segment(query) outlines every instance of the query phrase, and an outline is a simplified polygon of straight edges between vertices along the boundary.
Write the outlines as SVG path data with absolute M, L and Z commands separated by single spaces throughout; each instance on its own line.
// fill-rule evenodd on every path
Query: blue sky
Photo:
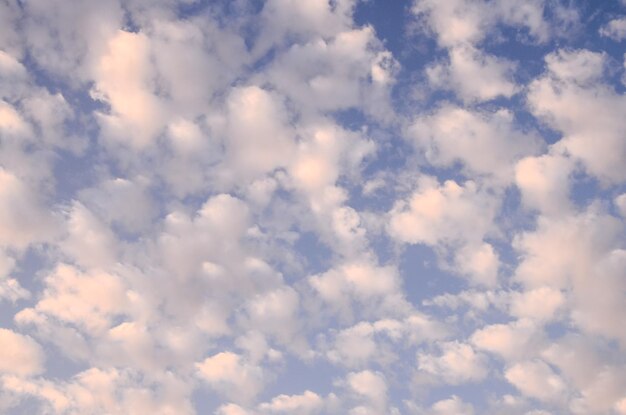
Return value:
M 0 412 L 10 414 L 102 414 L 331 415 L 626 414 L 626 232 L 626 5 L 625 1 L 505 0 L 270 0 L 200 1 L 193 0 L 1 1 L 0 6 Z

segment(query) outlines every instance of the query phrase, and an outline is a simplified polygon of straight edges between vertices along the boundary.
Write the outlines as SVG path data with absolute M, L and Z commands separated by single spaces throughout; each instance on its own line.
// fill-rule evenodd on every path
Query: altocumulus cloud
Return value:
M 10 414 L 100 415 L 104 414 L 331 415 L 626 414 L 626 54 L 626 1 L 506 0 L 84 0 L 0 0 L 0 412 Z

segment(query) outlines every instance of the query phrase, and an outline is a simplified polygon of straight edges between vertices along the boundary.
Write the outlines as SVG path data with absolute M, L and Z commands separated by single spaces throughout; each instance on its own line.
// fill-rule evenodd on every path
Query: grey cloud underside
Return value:
M 626 414 L 626 171 L 625 2 L 579 5 L 556 1 L 468 0 L 394 2 L 345 0 L 125 1 L 0 0 L 0 412 L 10 414 L 374 414 L 464 415 L 483 414 Z

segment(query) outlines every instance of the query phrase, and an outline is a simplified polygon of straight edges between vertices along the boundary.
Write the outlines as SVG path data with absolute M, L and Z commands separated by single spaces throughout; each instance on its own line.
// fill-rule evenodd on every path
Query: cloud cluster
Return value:
M 622 48 L 626 34 L 625 1 L 584 6 L 561 0 L 416 0 L 391 5 L 378 0 L 246 0 L 206 2 L 191 0 L 22 1 L 0 0 L 0 413 L 59 414 L 375 415 L 574 414 L 626 414 L 626 329 L 620 317 L 626 314 L 626 63 Z

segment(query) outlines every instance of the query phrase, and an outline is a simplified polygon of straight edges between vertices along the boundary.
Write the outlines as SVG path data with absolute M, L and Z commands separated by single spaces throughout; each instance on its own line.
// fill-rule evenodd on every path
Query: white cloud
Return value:
M 428 26 L 436 33 L 438 42 L 443 46 L 452 46 L 466 42 L 477 42 L 481 40 L 492 15 L 486 12 L 481 2 L 469 2 L 462 0 L 457 0 L 443 3 L 430 0 L 428 1 L 414 1 L 413 12 L 419 15 L 424 14 L 428 16 Z
M 415 244 L 422 243 L 430 245 L 462 243 L 479 243 L 492 227 L 493 218 L 497 206 L 495 201 L 474 182 L 469 181 L 462 184 L 449 180 L 442 184 L 430 177 L 425 177 L 420 180 L 417 190 L 408 200 L 399 202 L 394 207 L 390 214 L 389 232 L 395 238 L 403 242 Z M 472 223 L 467 222 L 472 217 Z
M 50 316 L 67 323 L 75 325 L 88 332 L 99 333 L 109 328 L 114 316 L 124 313 L 128 306 L 129 301 L 125 285 L 118 276 L 100 271 L 85 273 L 67 264 L 59 264 L 45 279 L 45 289 L 42 296 L 34 307 L 35 312 Z M 21 315 L 25 317 L 30 315 L 30 309 L 24 309 L 15 317 L 19 320 Z M 29 321 L 33 317 L 28 317 Z
M 620 41 L 626 38 L 626 18 L 618 18 L 610 21 L 604 26 L 600 30 L 600 34 L 604 36 L 609 37 L 617 41 Z
M 400 7 L 350 0 L 196 2 L 192 0 L 89 0 L 68 8 L 59 0 L 0 1 L 0 305 L 9 326 L 0 330 L 0 412 L 75 414 L 188 414 L 214 411 L 221 415 L 305 414 L 400 415 L 398 399 L 411 396 L 401 411 L 423 415 L 506 413 L 511 415 L 561 413 L 600 415 L 625 412 L 624 324 L 617 317 L 626 314 L 625 178 L 624 107 L 620 15 L 601 20 L 591 32 L 582 22 L 597 21 L 596 9 L 546 0 L 417 0 Z M 490 393 L 465 394 L 469 382 L 482 383 Z
M 497 354 L 507 360 L 517 360 L 528 356 L 532 356 L 536 354 L 544 344 L 543 334 L 538 326 L 531 321 L 527 320 L 519 320 L 512 323 L 506 324 L 497 324 L 489 325 L 475 332 L 471 337 L 471 341 L 477 348 Z
M 347 387 L 355 394 L 365 399 L 368 404 L 372 406 L 374 413 L 383 413 L 387 404 L 387 383 L 382 373 L 366 370 L 359 372 L 352 372 L 347 375 L 346 380 Z
M 14 302 L 19 299 L 28 298 L 31 294 L 26 290 L 25 290 L 15 278 L 10 277 L 11 272 L 15 270 L 15 266 L 16 264 L 15 259 L 8 255 L 8 253 L 0 250 L 0 300 L 8 300 Z
M 600 80 L 605 70 L 606 56 L 602 53 L 598 53 L 587 50 L 582 50 L 572 51 L 560 50 L 546 56 L 545 61 L 549 72 L 558 79 L 568 82 L 575 82 L 583 85 L 591 82 Z
M 249 325 L 255 329 L 273 335 L 281 342 L 288 347 L 298 348 L 303 349 L 302 340 L 298 337 L 299 323 L 298 319 L 299 299 L 298 293 L 290 287 L 281 287 L 274 290 L 255 296 L 247 303 L 245 307 L 249 321 Z
M 229 112 L 227 123 L 227 152 L 233 171 L 227 174 L 241 175 L 245 180 L 284 166 L 286 162 L 292 158 L 295 149 L 293 139 L 294 133 L 287 125 L 288 121 L 285 107 L 278 97 L 256 86 L 234 89 L 228 100 L 227 105 Z
M 155 78 L 154 69 L 150 63 L 150 40 L 145 34 L 128 32 L 120 30 L 116 35 L 109 40 L 107 51 L 101 57 L 95 72 L 96 82 L 91 94 L 96 98 L 108 104 L 111 109 L 110 113 L 100 112 L 98 116 L 103 132 L 104 137 L 132 148 L 143 148 L 150 145 L 163 127 L 164 105 L 154 93 L 155 85 Z
M 618 196 L 614 199 L 614 202 L 617 207 L 618 208 L 621 215 L 626 218 L 626 193 L 625 193 Z
M 9 391 L 34 398 L 44 404 L 35 406 L 44 413 L 78 413 L 85 414 L 108 413 L 114 414 L 129 413 L 152 413 L 162 415 L 176 413 L 189 415 L 194 412 L 188 401 L 189 390 L 181 380 L 170 373 L 151 376 L 150 382 L 159 387 L 159 393 L 137 381 L 136 374 L 129 370 L 113 369 L 106 370 L 91 368 L 75 375 L 71 380 L 54 382 L 46 379 L 26 380 L 15 378 L 4 378 L 3 387 Z
M 17 21 L 22 14 L 18 4 L 6 2 L 0 3 L 0 26 L 4 29 L 0 31 L 0 48 L 16 56 L 20 56 L 24 52 L 23 47 L 23 42 L 18 31 Z
M 12 278 L 7 278 L 0 275 L 0 300 L 8 300 L 14 303 L 19 300 L 29 298 L 32 294 L 22 286 L 16 279 Z
M 329 359 L 337 364 L 353 367 L 367 366 L 380 352 L 379 347 L 374 339 L 375 329 L 371 324 L 363 322 L 344 330 L 337 334 L 333 350 L 328 353 Z
M 466 305 L 477 311 L 483 312 L 487 311 L 493 306 L 498 309 L 505 309 L 508 299 L 502 292 L 490 290 L 482 290 L 472 289 L 466 290 L 456 294 L 446 293 L 435 297 L 424 302 L 427 305 L 435 305 L 441 307 L 447 307 L 455 310 Z
M 624 398 L 617 402 L 614 406 L 615 411 L 619 414 L 621 415 L 625 413 L 626 413 L 626 398 Z
M 352 320 L 353 304 L 360 306 L 360 312 L 368 314 L 373 313 L 377 316 L 394 315 L 403 314 L 407 311 L 408 305 L 399 290 L 400 284 L 396 270 L 392 267 L 381 267 L 362 260 L 343 264 L 324 273 L 309 277 L 308 282 L 318 295 L 322 301 L 333 306 L 334 310 L 339 313 L 341 318 Z
M 22 102 L 23 112 L 26 117 L 31 121 L 35 131 L 41 140 L 48 143 L 52 146 L 65 149 L 79 155 L 84 150 L 87 143 L 84 139 L 77 137 L 65 128 L 65 123 L 71 121 L 75 115 L 73 110 L 63 95 L 59 93 L 51 94 L 47 91 L 41 89 Z
M 24 9 L 23 33 L 25 37 L 25 42 L 37 63 L 42 67 L 58 76 L 66 78 L 78 84 L 89 80 L 90 72 L 100 53 L 105 49 L 109 37 L 113 36 L 122 23 L 123 17 L 123 10 L 117 2 L 109 0 L 99 2 L 91 1 L 72 8 L 65 8 L 60 0 L 48 2 L 29 2 Z
M 605 351 L 599 348 L 596 339 L 575 334 L 570 334 L 552 344 L 541 354 L 547 361 L 559 368 L 563 376 L 577 391 L 570 403 L 570 412 L 575 413 L 610 413 L 611 407 L 616 406 L 622 396 L 626 381 L 624 374 L 623 364 L 614 361 L 612 356 L 607 355 Z
M 322 0 L 314 0 L 304 3 L 293 0 L 271 0 L 266 3 L 263 8 L 262 18 L 266 19 L 265 30 L 259 42 L 258 48 L 263 48 L 287 35 L 295 35 L 305 39 L 314 36 L 321 35 L 325 37 L 332 36 L 351 25 L 352 21 L 351 17 L 354 5 L 354 0 L 342 0 L 332 3 Z
M 547 154 L 537 157 L 528 157 L 519 161 L 515 167 L 515 182 L 522 192 L 523 202 L 528 207 L 539 210 L 545 214 L 558 214 L 571 209 L 569 197 L 573 164 L 568 158 L 556 155 Z
M 270 402 L 261 404 L 260 403 L 259 408 L 263 413 L 276 414 L 285 413 L 297 415 L 311 415 L 321 413 L 324 403 L 324 399 L 315 393 L 308 390 L 299 395 L 280 395 L 273 398 Z
M 0 246 L 24 249 L 30 244 L 48 239 L 54 234 L 55 228 L 54 218 L 46 209 L 35 190 L 11 172 L 0 168 Z
M 497 284 L 498 273 L 500 262 L 499 258 L 492 245 L 485 242 L 478 246 L 466 246 L 457 252 L 455 259 L 455 264 L 460 272 L 468 276 L 472 282 L 486 286 L 493 286 Z
M 453 91 L 466 102 L 486 101 L 501 97 L 512 97 L 519 89 L 512 78 L 515 66 L 512 62 L 487 54 L 468 45 L 453 46 L 449 51 L 449 62 L 441 63 L 427 68 L 426 73 L 430 82 L 434 88 Z
M 625 96 L 617 93 L 602 81 L 606 63 L 606 54 L 585 50 L 561 51 L 547 55 L 545 59 L 548 69 L 547 73 L 530 84 L 528 95 L 528 103 L 533 114 L 546 122 L 563 135 L 554 148 L 570 155 L 583 163 L 588 172 L 605 181 L 618 182 L 626 177 L 625 170 L 621 167 L 624 163 L 625 145 L 620 134 L 625 129 L 624 104 Z
M 534 134 L 525 132 L 515 126 L 513 113 L 505 109 L 501 109 L 495 112 L 474 111 L 448 104 L 443 106 L 430 115 L 417 118 L 408 131 L 409 137 L 413 139 L 418 149 L 423 152 L 427 160 L 436 166 L 451 167 L 457 162 L 461 162 L 467 175 L 471 177 L 481 176 L 494 177 L 499 181 L 507 182 L 512 179 L 514 163 L 522 157 L 535 154 L 540 148 L 540 141 Z
M 218 415 L 249 415 L 252 413 L 251 412 L 238 405 L 231 403 L 223 405 L 222 405 L 217 409 L 215 413 Z
M 346 28 L 332 37 L 315 36 L 306 42 L 294 45 L 277 58 L 261 77 L 266 79 L 282 93 L 298 104 L 300 111 L 306 114 L 355 108 L 361 108 L 376 118 L 388 119 L 392 117 L 389 100 L 389 88 L 393 83 L 397 64 L 392 56 L 383 48 L 372 27 L 365 26 L 361 28 Z
M 454 396 L 448 399 L 438 401 L 433 404 L 429 413 L 427 414 L 438 415 L 473 415 L 474 411 L 472 405 L 464 402 L 457 396 Z
M 420 16 L 427 18 L 427 25 L 435 34 L 440 45 L 446 47 L 450 47 L 465 43 L 480 43 L 499 22 L 516 27 L 526 27 L 530 35 L 539 41 L 546 41 L 549 35 L 548 24 L 543 18 L 543 1 L 535 0 L 521 3 L 510 0 L 500 0 L 496 2 L 460 0 L 441 2 L 434 0 L 415 0 L 413 7 L 413 12 Z
M 30 337 L 15 332 L 4 328 L 0 328 L 0 342 L 2 346 L 0 349 L 0 372 L 6 374 L 12 374 L 20 376 L 25 376 L 36 375 L 43 371 L 44 366 L 44 353 L 39 344 Z
M 253 399 L 263 388 L 263 372 L 260 367 L 249 364 L 240 356 L 231 352 L 221 352 L 207 358 L 203 361 L 196 364 L 198 375 L 212 387 L 221 394 L 236 402 L 247 402 Z
M 602 368 L 588 385 L 581 390 L 580 397 L 573 399 L 570 405 L 572 412 L 576 414 L 595 413 L 606 413 L 614 409 L 618 409 L 620 404 L 619 400 L 623 395 L 623 391 L 626 386 L 626 377 L 624 374 L 624 368 L 612 367 L 610 368 Z
M 561 377 L 557 374 L 545 363 L 539 360 L 517 363 L 505 370 L 505 375 L 506 379 L 517 388 L 520 392 L 529 397 L 545 401 L 558 403 L 563 400 L 567 391 L 567 386 Z
M 566 302 L 565 295 L 560 291 L 547 286 L 545 286 L 522 292 L 517 292 L 512 295 L 510 307 L 511 315 L 521 318 L 528 318 L 543 321 L 549 321 L 557 317 L 557 313 L 562 309 Z
M 449 264 L 442 260 L 443 266 L 461 275 L 467 276 L 472 283 L 490 286 L 496 284 L 499 265 L 499 258 L 492 245 L 482 240 L 497 229 L 493 223 L 498 207 L 498 200 L 488 191 L 472 181 L 467 181 L 461 185 L 451 179 L 440 185 L 434 178 L 425 176 L 419 180 L 417 189 L 409 199 L 397 202 L 389 214 L 388 232 L 395 239 L 401 242 L 413 244 L 425 244 L 433 247 L 441 253 L 451 252 L 452 260 Z
M 75 202 L 68 213 L 67 224 L 67 228 L 68 234 L 65 240 L 60 244 L 64 252 L 78 264 L 84 267 L 105 268 L 112 266 L 115 262 L 118 246 L 114 233 L 108 227 L 83 205 L 79 202 Z
M 423 373 L 433 377 L 435 381 L 455 385 L 470 382 L 478 382 L 484 379 L 488 373 L 487 361 L 485 356 L 477 352 L 468 344 L 460 343 L 456 341 L 437 344 L 441 353 L 433 354 L 419 352 L 417 356 L 418 364 L 418 375 Z
M 6 102 L 0 100 L 0 127 L 4 134 L 8 134 L 20 136 L 21 135 L 26 135 L 31 133 L 30 127 L 27 123 L 17 111 L 15 108 Z
M 193 117 L 204 111 L 216 94 L 222 93 L 242 69 L 241 66 L 249 62 L 249 56 L 244 41 L 236 31 L 222 27 L 215 19 L 195 17 L 191 19 L 160 18 L 147 22 L 146 33 L 150 36 L 151 50 L 154 60 L 153 64 L 158 71 L 159 96 L 167 98 L 170 103 L 168 110 L 185 117 Z
M 384 366 L 388 366 L 399 359 L 405 344 L 413 346 L 444 338 L 448 334 L 445 327 L 427 316 L 415 313 L 402 320 L 390 319 L 384 319 L 371 322 L 362 321 L 350 327 L 337 331 L 332 338 L 326 357 L 335 364 L 353 368 L 360 368 L 369 366 L 374 363 Z
M 515 243 L 524 257 L 516 272 L 516 278 L 526 286 L 536 288 L 546 286 L 559 290 L 567 290 L 570 308 L 569 313 L 575 324 L 584 330 L 624 341 L 626 333 L 613 317 L 624 311 L 624 283 L 620 276 L 620 267 L 626 257 L 621 246 L 621 235 L 623 224 L 620 219 L 592 210 L 578 215 L 566 216 L 560 220 L 551 221 L 540 217 L 537 231 L 521 234 Z
M 105 180 L 96 187 L 80 191 L 80 199 L 108 223 L 112 223 L 121 227 L 126 231 L 137 232 L 147 228 L 154 216 L 154 205 L 148 192 L 146 180 L 142 176 L 132 180 L 118 178 Z

